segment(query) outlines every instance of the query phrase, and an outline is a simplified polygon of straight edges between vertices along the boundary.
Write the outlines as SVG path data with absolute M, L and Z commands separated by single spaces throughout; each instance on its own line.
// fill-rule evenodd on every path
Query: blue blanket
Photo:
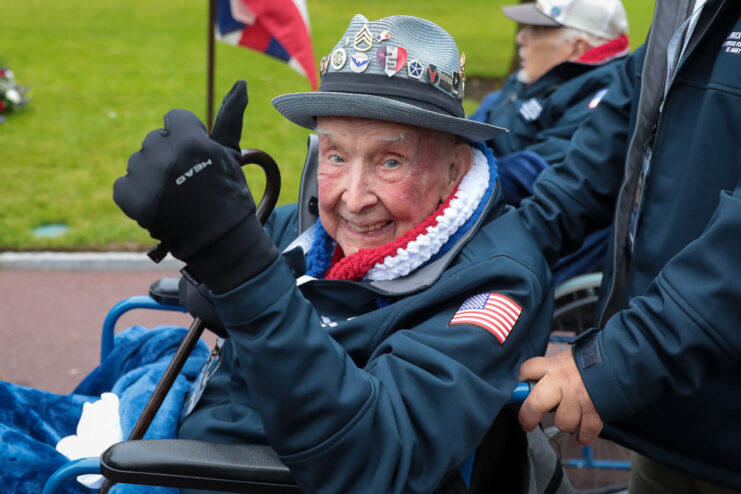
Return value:
M 123 436 L 127 437 L 185 334 L 186 329 L 167 326 L 149 330 L 137 325 L 116 335 L 114 348 L 104 361 L 83 380 L 71 395 L 60 395 L 0 381 L 0 493 L 36 493 L 41 491 L 46 480 L 56 469 L 69 461 L 54 448 L 61 438 L 75 433 L 84 403 L 97 401 L 103 392 L 112 392 L 119 396 L 119 407 Z M 188 391 L 210 351 L 201 340 L 185 364 L 149 428 L 145 438 L 176 438 L 179 414 Z M 117 494 L 152 493 L 170 494 L 179 492 L 175 489 L 125 485 L 117 485 L 110 491 Z M 62 492 L 66 494 L 88 494 L 92 491 L 75 481 L 69 481 Z

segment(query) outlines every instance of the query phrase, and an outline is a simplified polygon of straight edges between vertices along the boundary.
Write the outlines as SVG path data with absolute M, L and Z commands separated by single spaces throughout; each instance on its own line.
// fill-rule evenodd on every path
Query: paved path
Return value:
M 96 366 L 99 360 L 101 327 L 108 310 L 119 301 L 131 295 L 147 295 L 150 283 L 163 276 L 175 276 L 178 272 L 134 272 L 10 271 L 2 270 L 0 274 L 0 368 L 5 380 L 59 393 L 70 393 L 83 376 Z M 164 324 L 176 324 L 186 326 L 190 323 L 190 317 L 184 314 L 146 310 L 136 310 L 122 316 L 117 325 L 118 330 L 138 323 L 149 327 Z
M 5 380 L 63 394 L 71 392 L 84 375 L 96 366 L 99 359 L 101 326 L 109 308 L 130 295 L 146 295 L 150 284 L 161 277 L 178 275 L 177 271 L 154 272 L 27 270 L 0 270 L 0 370 Z M 164 324 L 190 325 L 191 317 L 185 314 L 144 310 L 136 310 L 124 315 L 116 325 L 118 330 L 137 324 L 149 327 Z M 601 470 L 584 470 L 568 469 L 568 476 L 577 487 L 591 487 L 627 481 L 627 473 Z M 596 457 L 615 459 L 627 459 L 627 451 L 603 440 L 593 449 Z M 560 433 L 556 438 L 557 448 L 568 457 L 579 453 L 574 440 Z M 213 336 L 209 334 L 206 339 L 209 344 L 213 343 Z

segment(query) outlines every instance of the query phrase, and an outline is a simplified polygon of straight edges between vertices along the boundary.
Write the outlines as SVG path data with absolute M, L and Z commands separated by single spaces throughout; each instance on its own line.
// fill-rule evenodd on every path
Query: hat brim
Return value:
M 550 17 L 544 14 L 537 9 L 534 2 L 522 4 L 502 7 L 503 13 L 509 18 L 521 24 L 541 26 L 551 26 L 556 27 L 561 25 Z
M 421 108 L 386 97 L 364 94 L 320 91 L 315 92 L 283 94 L 272 99 L 272 104 L 280 113 L 295 124 L 313 130 L 317 127 L 316 116 L 339 116 L 364 118 L 395 122 L 415 126 L 433 129 L 463 137 L 473 142 L 486 141 L 508 130 L 503 128 L 484 123 L 456 117 Z

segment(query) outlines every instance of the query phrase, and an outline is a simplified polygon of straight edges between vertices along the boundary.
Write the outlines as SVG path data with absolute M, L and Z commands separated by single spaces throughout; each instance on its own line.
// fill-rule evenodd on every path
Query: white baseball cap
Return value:
M 502 7 L 504 14 L 511 19 L 521 24 L 543 26 L 562 26 L 574 28 L 610 40 L 626 33 L 628 29 L 628 23 L 625 10 L 620 0 L 538 0 L 534 2 Z

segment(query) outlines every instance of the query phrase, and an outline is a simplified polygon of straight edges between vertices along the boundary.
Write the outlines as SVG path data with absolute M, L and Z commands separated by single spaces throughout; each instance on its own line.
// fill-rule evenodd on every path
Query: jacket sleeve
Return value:
M 389 310 L 388 331 L 374 347 L 374 354 L 360 367 L 321 326 L 318 315 L 299 290 L 283 262 L 279 259 L 258 277 L 225 294 L 213 296 L 238 353 L 241 370 L 250 387 L 253 402 L 261 416 L 269 442 L 291 470 L 303 492 L 432 492 L 446 473 L 458 467 L 470 455 L 513 390 L 521 360 L 544 351 L 551 303 L 540 278 L 515 261 L 503 258 L 498 275 L 478 284 L 467 283 L 469 291 L 452 296 L 450 290 L 435 285 L 424 292 L 424 297 L 409 297 L 393 304 L 406 304 L 400 310 Z M 503 345 L 484 328 L 465 324 L 449 326 L 452 317 L 467 295 L 495 290 L 516 301 L 524 309 Z M 460 283 L 480 276 L 476 267 L 460 270 Z
M 721 191 L 719 205 L 703 233 L 673 257 L 649 286 L 644 295 L 634 298 L 628 308 L 616 313 L 601 331 L 592 331 L 575 344 L 574 354 L 590 396 L 603 419 L 614 420 L 629 415 L 668 393 L 689 394 L 698 389 L 701 384 L 741 360 L 741 292 L 738 288 L 741 269 L 741 181 L 733 192 Z
M 587 116 L 573 135 L 565 153 L 564 161 L 548 168 L 535 181 L 533 197 L 523 201 L 519 208 L 521 217 L 550 263 L 578 248 L 588 234 L 610 224 L 615 202 L 622 180 L 633 94 L 637 76 L 640 72 L 644 50 L 640 48 L 623 60 L 614 63 L 615 77 L 607 93 L 594 111 Z

